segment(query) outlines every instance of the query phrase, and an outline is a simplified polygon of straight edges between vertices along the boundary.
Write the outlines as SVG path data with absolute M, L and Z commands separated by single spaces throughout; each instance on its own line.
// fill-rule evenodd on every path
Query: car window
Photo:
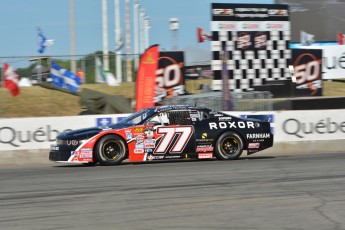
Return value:
M 147 124 L 162 125 L 166 125 L 170 124 L 169 121 L 167 114 L 165 112 L 161 112 L 163 113 L 160 113 L 152 117 L 145 122 Z
M 170 124 L 181 125 L 192 125 L 192 121 L 190 115 L 191 114 L 187 111 L 170 111 L 167 113 L 169 121 Z

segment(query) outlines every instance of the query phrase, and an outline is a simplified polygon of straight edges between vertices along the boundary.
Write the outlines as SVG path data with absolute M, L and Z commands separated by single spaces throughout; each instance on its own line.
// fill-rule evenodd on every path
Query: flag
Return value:
M 81 79 L 72 72 L 66 69 L 64 69 L 55 62 L 53 60 L 51 63 L 51 73 L 52 83 L 60 88 L 65 88 L 76 92 L 81 84 Z
M 345 43 L 344 44 L 345 38 L 345 34 L 339 33 L 338 34 L 338 44 L 340 45 L 344 45 Z
M 305 31 L 301 31 L 300 36 L 302 46 L 303 45 L 308 46 L 315 42 L 314 37 L 314 35 L 306 33 Z
M 45 50 L 47 46 L 50 46 L 54 44 L 54 40 L 50 39 L 48 39 L 43 35 L 43 31 L 39 28 L 37 28 L 38 30 L 39 44 L 39 48 L 38 52 L 40 53 L 44 53 Z
M 197 28 L 197 39 L 199 43 L 201 43 L 205 41 L 206 40 L 212 41 L 210 40 L 212 40 L 212 36 L 208 34 L 205 33 L 202 28 Z
M 19 76 L 12 68 L 8 63 L 4 63 L 3 66 L 3 81 L 4 87 L 8 89 L 11 92 L 12 96 L 16 96 L 19 95 L 19 85 L 18 87 L 19 80 Z
M 144 108 L 153 107 L 154 105 L 154 100 L 156 80 L 156 72 L 158 68 L 159 54 L 159 45 L 153 45 L 147 49 L 141 57 L 137 74 L 136 87 L 136 112 Z
M 96 83 L 107 83 L 107 85 L 112 86 L 118 86 L 118 82 L 115 77 L 112 73 L 105 70 L 104 69 L 101 61 L 99 57 L 96 57 L 96 80 L 95 78 Z

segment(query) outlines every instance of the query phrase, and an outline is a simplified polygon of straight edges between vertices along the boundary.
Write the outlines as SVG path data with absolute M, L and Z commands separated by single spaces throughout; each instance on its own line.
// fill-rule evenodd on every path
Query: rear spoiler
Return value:
M 269 122 L 270 121 L 270 117 L 266 115 L 247 115 L 246 118 L 252 120 L 256 121 L 260 121 Z

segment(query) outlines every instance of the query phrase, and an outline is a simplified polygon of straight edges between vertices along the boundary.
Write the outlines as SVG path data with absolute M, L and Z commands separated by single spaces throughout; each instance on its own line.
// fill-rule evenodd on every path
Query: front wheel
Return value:
M 116 135 L 109 135 L 102 137 L 98 143 L 97 144 L 95 150 L 95 154 L 97 159 L 100 164 L 106 166 L 117 165 L 121 163 L 125 158 L 126 154 L 126 145 L 122 138 Z
M 215 154 L 216 158 L 222 160 L 233 160 L 238 159 L 241 155 L 243 151 L 243 146 L 244 146 L 243 142 L 241 138 L 237 133 L 228 131 L 222 134 L 218 139 L 216 143 Z

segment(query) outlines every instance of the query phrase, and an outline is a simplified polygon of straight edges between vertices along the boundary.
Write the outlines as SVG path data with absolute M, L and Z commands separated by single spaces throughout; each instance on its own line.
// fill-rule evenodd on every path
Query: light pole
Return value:
M 109 58 L 108 43 L 107 18 L 107 0 L 102 0 L 102 20 L 103 38 L 103 64 L 104 70 L 109 71 Z
M 139 0 L 135 0 L 134 5 L 134 11 L 133 15 L 134 23 L 133 22 L 134 28 L 134 56 L 135 54 L 134 60 L 135 70 L 137 70 L 139 62 L 140 51 L 139 50 L 139 6 L 140 8 Z
M 122 81 L 122 51 L 121 51 L 123 43 L 121 30 L 120 21 L 120 7 L 119 0 L 114 0 L 115 12 L 115 32 L 116 46 L 115 51 L 116 49 L 116 77 L 119 83 L 123 82 Z
M 171 45 L 171 50 L 177 50 L 178 48 L 178 35 L 179 23 L 177 18 L 170 18 L 170 23 L 171 39 L 172 39 L 171 42 L 172 42 Z
M 130 2 L 131 1 L 127 0 L 125 2 L 125 9 L 126 33 L 126 47 L 127 59 L 126 64 L 127 70 L 126 79 L 127 77 L 127 82 L 132 82 L 132 73 L 131 54 L 131 38 L 130 33 L 131 35 L 130 18 Z
M 70 0 L 70 24 L 71 42 L 71 71 L 74 73 L 76 73 L 76 62 L 75 57 L 76 53 L 75 44 L 75 25 L 74 8 L 74 0 Z

